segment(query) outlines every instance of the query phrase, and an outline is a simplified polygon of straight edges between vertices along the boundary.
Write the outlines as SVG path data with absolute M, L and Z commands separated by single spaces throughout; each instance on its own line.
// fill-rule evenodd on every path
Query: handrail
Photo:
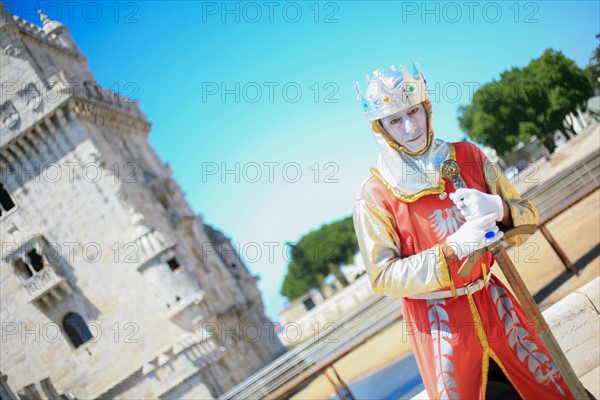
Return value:
M 387 324 L 390 318 L 394 320 L 401 317 L 401 307 L 398 299 L 380 296 L 374 296 L 370 300 L 338 322 L 336 327 L 329 329 L 319 336 L 318 340 L 308 340 L 277 359 L 264 368 L 258 371 L 239 385 L 233 388 L 219 398 L 223 399 L 255 398 L 276 393 L 288 393 L 310 378 L 315 376 L 330 365 L 348 353 L 346 341 L 339 341 L 331 344 L 328 340 L 338 337 L 350 337 L 353 342 L 366 341 L 373 333 L 370 328 L 379 324 L 384 320 Z M 298 384 L 296 377 L 301 375 L 303 379 Z

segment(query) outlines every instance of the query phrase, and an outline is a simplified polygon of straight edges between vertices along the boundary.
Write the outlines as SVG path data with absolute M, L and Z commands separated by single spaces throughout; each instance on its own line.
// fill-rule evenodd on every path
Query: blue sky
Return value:
M 362 82 L 373 69 L 419 61 L 432 92 L 435 135 L 450 142 L 464 138 L 457 124 L 457 106 L 468 103 L 474 86 L 481 86 L 512 66 L 523 66 L 549 48 L 561 50 L 581 67 L 587 65 L 600 31 L 600 13 L 598 1 L 460 2 L 383 1 L 269 2 L 131 1 L 114 2 L 5 1 L 8 10 L 41 26 L 36 9 L 65 24 L 87 58 L 91 70 L 100 84 L 138 100 L 153 126 L 149 138 L 162 160 L 170 164 L 193 209 L 231 238 L 252 271 L 260 276 L 259 285 L 270 317 L 276 319 L 285 302 L 279 294 L 287 263 L 285 243 L 297 241 L 303 234 L 325 223 L 350 215 L 355 194 L 377 154 L 377 148 L 355 97 L 354 80 Z

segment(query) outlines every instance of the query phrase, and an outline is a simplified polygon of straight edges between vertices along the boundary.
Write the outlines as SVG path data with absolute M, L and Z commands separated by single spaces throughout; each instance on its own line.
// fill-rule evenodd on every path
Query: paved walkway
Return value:
M 513 179 L 512 184 L 519 193 L 524 193 L 533 186 L 537 186 L 561 172 L 565 169 L 594 152 L 598 152 L 600 148 L 600 123 L 597 123 L 589 127 L 569 142 L 557 148 L 552 156 L 550 160 L 541 159 L 534 163 L 524 170 L 519 172 Z

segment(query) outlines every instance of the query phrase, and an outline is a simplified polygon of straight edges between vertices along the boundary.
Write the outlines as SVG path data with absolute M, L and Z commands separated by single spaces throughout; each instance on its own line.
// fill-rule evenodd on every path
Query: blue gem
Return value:
M 492 239 L 495 235 L 496 234 L 492 231 L 487 231 L 485 234 L 485 238 L 488 239 Z

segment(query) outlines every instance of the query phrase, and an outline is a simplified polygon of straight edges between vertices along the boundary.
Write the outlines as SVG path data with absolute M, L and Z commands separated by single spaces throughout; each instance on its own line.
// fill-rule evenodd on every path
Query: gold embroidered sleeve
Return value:
M 402 258 L 400 252 L 400 242 L 395 229 L 392 216 L 385 210 L 363 199 L 358 199 L 355 204 L 353 215 L 355 229 L 362 257 L 374 292 L 381 295 L 396 297 L 405 297 L 430 292 L 450 285 L 449 271 L 441 247 L 437 245 L 418 254 Z
M 507 204 L 510 210 L 512 225 L 506 228 L 528 224 L 537 224 L 538 220 L 538 213 L 536 208 L 531 201 L 522 198 L 504 176 L 495 164 L 486 159 L 484 166 L 484 174 L 489 188 L 492 194 L 499 194 Z M 509 239 L 510 243 L 514 245 L 521 245 L 528 239 L 529 235 L 520 235 Z

